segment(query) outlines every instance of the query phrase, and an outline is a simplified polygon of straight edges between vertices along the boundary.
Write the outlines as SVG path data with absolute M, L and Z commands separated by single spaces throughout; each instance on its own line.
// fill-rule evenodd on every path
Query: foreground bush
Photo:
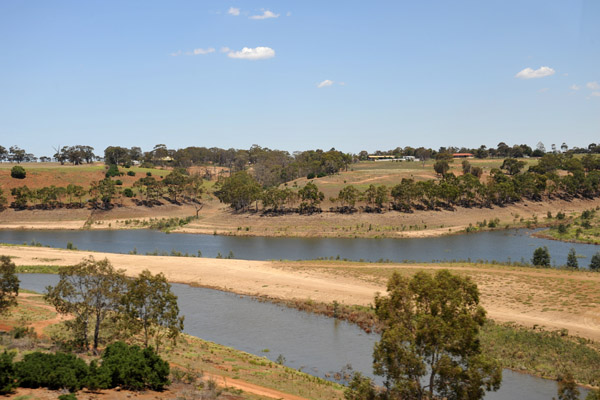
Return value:
M 38 352 L 34 352 L 24 356 L 23 360 L 15 364 L 17 382 L 20 387 L 33 388 L 46 387 L 52 390 L 63 389 L 74 391 L 80 390 L 88 375 L 88 365 L 81 359 L 72 354 L 60 353 L 51 354 Z
M 168 377 L 169 377 L 170 369 L 168 363 L 160 358 L 151 347 L 143 349 L 137 346 L 129 346 L 122 342 L 116 342 L 107 347 L 102 356 L 103 361 L 101 367 L 106 369 L 111 379 L 110 383 L 111 387 L 120 386 L 132 390 L 141 390 L 147 388 L 153 390 L 162 390 L 170 384 Z
M 14 353 L 9 353 L 5 350 L 0 356 L 0 395 L 11 393 L 13 389 L 17 387 L 15 379 L 15 372 L 14 365 L 12 361 L 15 355 Z
M 162 390 L 170 383 L 169 379 L 170 369 L 168 363 L 159 357 L 152 348 L 141 349 L 137 346 L 129 346 L 122 342 L 117 342 L 108 346 L 102 356 L 102 362 L 100 366 L 95 359 L 88 366 L 85 361 L 72 354 L 60 353 L 48 353 L 36 352 L 24 355 L 22 362 L 13 363 L 14 353 L 3 352 L 0 356 L 0 394 L 9 394 L 15 387 L 36 388 L 44 387 L 52 390 L 65 389 L 74 392 L 85 387 L 91 390 L 114 388 L 118 386 L 132 390 Z

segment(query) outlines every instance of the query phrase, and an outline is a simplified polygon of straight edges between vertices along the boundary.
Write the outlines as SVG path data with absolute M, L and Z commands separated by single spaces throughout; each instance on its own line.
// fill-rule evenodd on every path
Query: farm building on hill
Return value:
M 453 158 L 472 158 L 475 156 L 471 153 L 454 153 L 453 156 Z

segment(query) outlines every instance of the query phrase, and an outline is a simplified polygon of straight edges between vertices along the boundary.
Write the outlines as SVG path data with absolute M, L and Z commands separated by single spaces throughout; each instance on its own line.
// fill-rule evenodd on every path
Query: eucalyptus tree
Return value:
M 135 278 L 128 281 L 127 290 L 121 300 L 122 309 L 127 326 L 134 332 L 139 332 L 143 335 L 145 347 L 149 347 L 153 341 L 157 353 L 165 338 L 175 340 L 184 327 L 184 317 L 179 315 L 179 308 L 177 302 L 177 296 L 172 293 L 170 285 L 163 273 L 153 275 L 149 270 L 144 270 Z
M 125 278 L 122 271 L 114 269 L 108 259 L 96 261 L 93 257 L 88 257 L 78 264 L 73 266 L 61 267 L 59 271 L 59 281 L 56 286 L 48 286 L 46 290 L 45 299 L 56 308 L 58 313 L 72 315 L 74 319 L 66 321 L 66 326 L 73 331 L 78 342 L 84 350 L 90 349 L 90 331 L 93 327 L 92 340 L 92 348 L 96 351 L 100 343 L 100 333 L 105 328 L 107 317 L 112 313 L 118 312 L 122 296 L 125 290 Z
M 496 391 L 500 386 L 502 378 L 500 364 L 483 353 L 478 339 L 479 331 L 485 320 L 485 311 L 479 304 L 479 292 L 476 285 L 470 278 L 454 275 L 445 269 L 433 275 L 423 272 L 417 273 L 410 279 L 395 273 L 388 282 L 388 296 L 375 298 L 375 312 L 383 327 L 380 341 L 376 343 L 373 354 L 373 365 L 375 374 L 384 378 L 384 389 L 378 390 L 367 377 L 358 376 L 351 382 L 346 395 L 346 399 L 400 399 L 431 400 L 441 398 L 456 400 L 461 399 L 475 400 L 483 398 L 486 391 Z

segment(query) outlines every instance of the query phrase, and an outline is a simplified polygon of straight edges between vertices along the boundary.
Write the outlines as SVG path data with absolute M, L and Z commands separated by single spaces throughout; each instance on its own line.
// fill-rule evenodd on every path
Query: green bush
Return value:
M 108 178 L 118 176 L 120 176 L 120 173 L 117 165 L 113 164 L 111 164 L 109 168 L 105 174 L 105 177 Z
M 11 177 L 17 179 L 23 179 L 26 177 L 26 173 L 25 169 L 21 166 L 13 166 L 11 170 Z
M 148 171 L 147 173 L 146 171 L 146 176 L 150 177 L 151 175 L 152 177 L 152 173 Z
M 115 185 L 122 186 L 123 184 L 122 180 L 119 179 L 115 181 Z
M 134 196 L 133 190 L 130 188 L 125 188 L 123 191 L 123 195 L 126 197 L 130 198 Z
M 535 250 L 533 254 L 532 263 L 533 265 L 538 266 L 549 267 L 550 265 L 550 255 L 547 247 L 545 245 L 544 247 L 540 247 Z
M 88 365 L 81 359 L 72 354 L 60 353 L 51 354 L 38 352 L 35 352 L 25 355 L 22 361 L 15 363 L 16 375 L 19 386 L 29 388 L 47 387 L 52 390 L 63 389 L 67 389 L 70 391 L 76 391 L 80 389 L 86 381 L 88 374 Z
M 132 390 L 141 390 L 147 388 L 153 390 L 163 390 L 165 386 L 170 384 L 168 379 L 170 371 L 169 365 L 156 354 L 152 348 L 148 348 L 142 349 L 137 346 L 129 346 L 122 342 L 117 342 L 107 346 L 102 356 L 102 368 L 106 368 L 111 379 L 111 387 L 120 386 Z
M 307 176 L 307 179 L 314 179 L 316 175 L 314 174 L 316 173 L 311 173 L 313 172 L 309 173 Z
M 130 170 L 130 171 L 127 172 L 127 175 L 130 176 L 135 176 L 136 174 L 135 172 Z
M 87 377 L 83 385 L 90 390 L 94 391 L 100 389 L 105 389 L 111 387 L 111 378 L 109 369 L 105 367 L 101 366 L 99 367 L 96 360 L 92 360 L 89 365 Z
M 16 381 L 15 370 L 13 362 L 12 363 L 15 353 L 9 353 L 5 350 L 0 356 L 0 395 L 2 395 L 11 393 L 13 389 L 17 387 Z
M 69 393 L 67 394 L 63 394 L 59 396 L 58 395 L 58 400 L 77 400 L 77 398 L 73 393 Z

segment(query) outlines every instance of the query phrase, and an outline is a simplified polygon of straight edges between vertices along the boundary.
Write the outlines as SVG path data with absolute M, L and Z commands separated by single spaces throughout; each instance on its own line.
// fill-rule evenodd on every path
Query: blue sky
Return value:
M 600 1 L 588 0 L 391 1 L 387 2 L 329 1 L 37 1 L 3 0 L 0 4 L 0 144 L 6 147 L 16 144 L 38 155 L 52 155 L 52 146 L 82 144 L 93 145 L 100 154 L 107 145 L 140 146 L 147 151 L 160 142 L 171 148 L 190 146 L 249 148 L 253 144 L 287 150 L 334 147 L 349 152 L 411 146 L 495 146 L 498 142 L 535 144 L 539 141 L 577 146 L 600 142 Z

